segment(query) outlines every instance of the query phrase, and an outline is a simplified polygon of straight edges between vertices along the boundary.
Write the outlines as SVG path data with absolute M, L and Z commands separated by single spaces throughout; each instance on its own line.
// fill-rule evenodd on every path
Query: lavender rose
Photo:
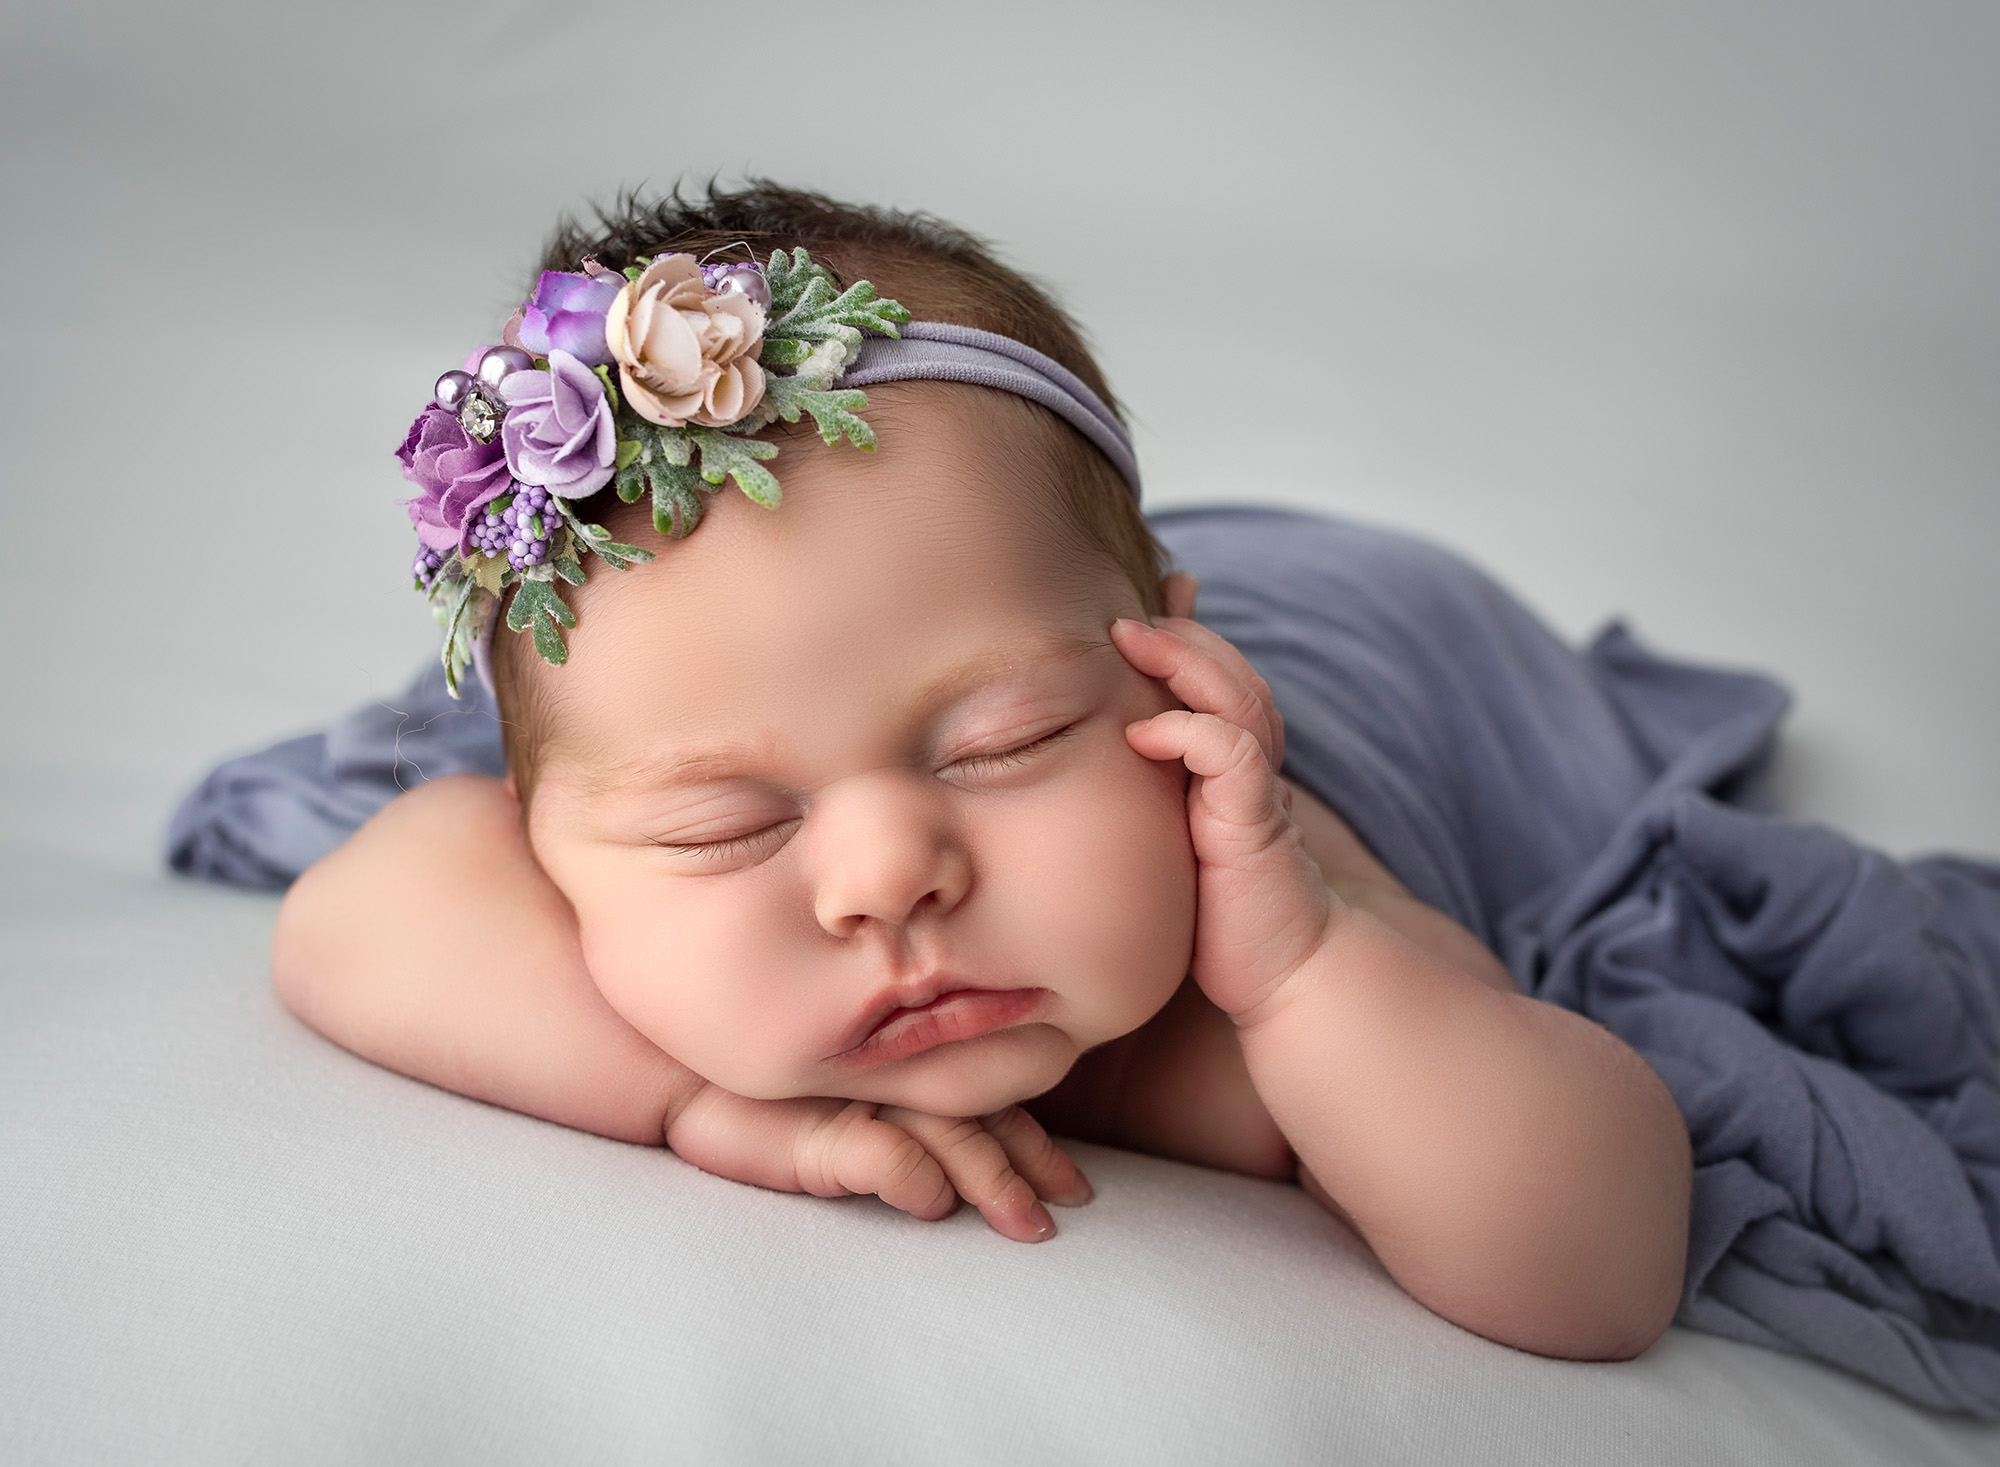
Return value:
M 416 418 L 397 453 L 405 476 L 423 492 L 404 503 L 423 546 L 446 553 L 459 548 L 469 554 L 468 530 L 486 504 L 507 490 L 512 481 L 500 442 L 480 444 L 466 433 L 453 414 L 433 404 Z
M 508 409 L 501 431 L 506 461 L 516 481 L 542 487 L 564 498 L 580 498 L 601 488 L 613 475 L 617 438 L 611 407 L 603 384 L 584 362 L 559 346 L 548 351 L 550 371 L 519 371 L 506 377 L 498 390 Z
M 623 276 L 586 261 L 587 273 L 543 271 L 531 300 L 524 304 L 504 334 L 505 343 L 544 357 L 559 349 L 590 366 L 607 365 L 613 360 L 606 340 L 605 315 L 625 282 Z
M 678 427 L 690 422 L 715 428 L 730 425 L 751 411 L 762 398 L 766 383 L 757 359 L 764 323 L 764 311 L 741 293 L 714 294 L 704 285 L 699 264 L 691 254 L 659 256 L 638 279 L 620 289 L 604 320 L 610 352 L 619 364 L 621 385 L 635 412 L 655 423 Z

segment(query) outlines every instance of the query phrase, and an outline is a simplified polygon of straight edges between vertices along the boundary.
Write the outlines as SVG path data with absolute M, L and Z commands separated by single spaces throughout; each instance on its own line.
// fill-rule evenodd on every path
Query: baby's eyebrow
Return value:
M 589 794 L 598 795 L 634 788 L 661 789 L 712 782 L 739 775 L 754 759 L 756 751 L 747 745 L 718 747 L 662 760 L 632 760 L 618 765 L 587 767 L 580 780 Z
M 1018 671 L 1025 673 L 1054 662 L 1071 660 L 1111 646 L 1108 635 L 1094 638 L 1069 632 L 1041 634 L 984 650 L 951 667 L 922 687 L 908 703 L 913 723 L 932 723 L 943 711 L 985 687 Z M 579 773 L 586 792 L 595 796 L 636 788 L 661 790 L 743 777 L 768 750 L 746 742 L 718 745 L 663 759 L 638 759 L 616 765 L 587 767 Z
M 981 652 L 950 669 L 925 686 L 910 703 L 920 720 L 927 720 L 954 703 L 1017 670 L 1025 672 L 1042 665 L 1081 657 L 1101 648 L 1112 647 L 1108 635 L 1091 638 L 1070 632 L 1043 634 Z

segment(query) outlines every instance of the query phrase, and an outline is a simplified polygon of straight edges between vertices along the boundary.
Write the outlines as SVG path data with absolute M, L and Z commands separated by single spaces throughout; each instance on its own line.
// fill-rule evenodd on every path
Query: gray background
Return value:
M 1781 671 L 1800 697 L 1782 784 L 1787 804 L 1892 847 L 2000 849 L 2000 573 L 2000 9 L 1984 3 L 1480 3 L 1152 5 L 189 4 L 66 2 L 0 11 L 1 499 L 6 547 L 2 814 L 51 838 L 146 858 L 172 794 L 215 756 L 303 727 L 394 686 L 434 645 L 428 616 L 403 579 L 411 546 L 390 451 L 436 375 L 506 315 L 555 212 L 627 183 L 758 171 L 861 199 L 926 208 L 988 234 L 1075 308 L 1132 412 L 1153 504 L 1225 498 L 1293 502 L 1419 529 L 1481 559 L 1572 636 L 1620 613 L 1662 649 Z

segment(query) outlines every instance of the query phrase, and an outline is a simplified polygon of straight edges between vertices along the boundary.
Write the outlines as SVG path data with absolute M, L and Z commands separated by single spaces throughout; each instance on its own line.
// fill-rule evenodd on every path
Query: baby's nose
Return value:
M 920 914 L 942 915 L 957 906 L 970 888 L 973 868 L 961 834 L 954 826 L 947 798 L 922 776 L 896 771 L 853 777 L 820 792 L 799 834 L 813 886 L 814 913 L 822 929 L 842 939 L 854 936 L 870 921 L 901 927 Z

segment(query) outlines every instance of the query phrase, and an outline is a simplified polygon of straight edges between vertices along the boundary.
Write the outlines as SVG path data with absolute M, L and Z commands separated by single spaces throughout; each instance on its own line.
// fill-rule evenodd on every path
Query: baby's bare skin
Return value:
M 1550 1355 L 1622 1359 L 1656 1339 L 1679 1302 L 1691 1175 L 1685 1128 L 1659 1079 L 1620 1041 L 1577 1015 L 1526 999 L 1472 935 L 1408 897 L 1331 810 L 1275 777 L 1282 732 L 1263 686 L 1227 643 L 1178 616 L 1151 630 L 1116 572 L 1047 555 L 1045 529 L 1011 509 L 1003 466 L 1011 398 L 925 383 L 889 392 L 878 462 L 797 449 L 779 514 L 724 498 L 698 533 L 584 602 L 560 688 L 566 714 L 543 759 L 527 819 L 499 781 L 441 780 L 397 801 L 293 888 L 274 942 L 274 973 L 287 1003 L 335 1041 L 401 1072 L 559 1122 L 673 1150 L 722 1176 L 825 1195 L 869 1191 L 921 1217 L 940 1216 L 965 1197 L 1006 1235 L 1032 1241 L 1054 1231 L 1042 1201 L 1083 1202 L 1089 1187 L 1020 1102 L 1061 1132 L 1302 1184 L 1361 1232 L 1401 1284 L 1434 1311 L 1492 1338 Z M 1190 610 L 1191 584 L 1173 580 L 1169 611 Z

